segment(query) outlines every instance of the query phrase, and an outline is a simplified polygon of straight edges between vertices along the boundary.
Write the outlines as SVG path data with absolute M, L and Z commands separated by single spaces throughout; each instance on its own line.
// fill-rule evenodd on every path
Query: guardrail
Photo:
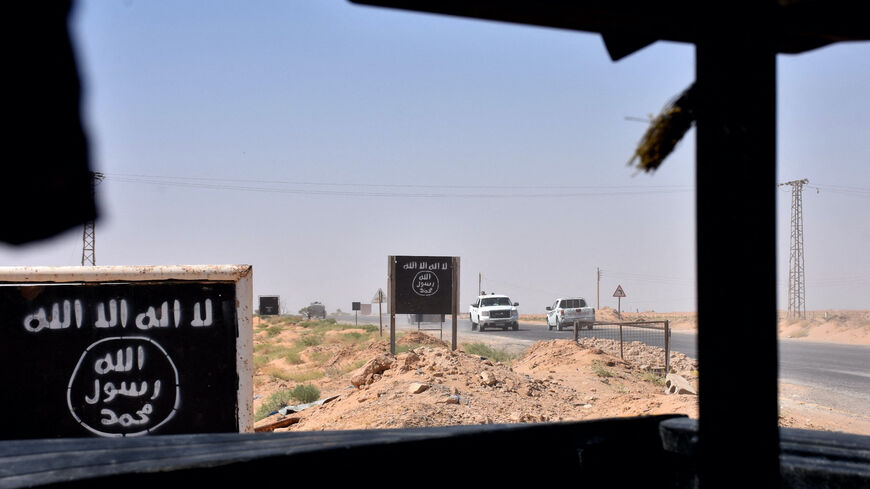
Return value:
M 664 349 L 664 362 L 665 374 L 670 373 L 670 338 L 671 332 L 668 319 L 658 321 L 601 322 L 590 323 L 574 321 L 574 342 L 578 341 L 580 337 L 587 337 L 619 341 L 620 359 L 625 359 L 624 346 L 626 342 L 639 342 L 652 346 L 657 346 Z

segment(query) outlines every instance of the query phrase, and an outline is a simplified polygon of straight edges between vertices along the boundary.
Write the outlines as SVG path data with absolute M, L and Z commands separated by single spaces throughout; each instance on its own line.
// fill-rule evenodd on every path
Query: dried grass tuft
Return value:
M 692 85 L 664 107 L 661 113 L 652 120 L 649 127 L 640 142 L 634 154 L 627 165 L 634 166 L 640 171 L 648 172 L 655 171 L 670 154 L 677 144 L 691 127 L 695 120 L 693 94 L 694 85 Z

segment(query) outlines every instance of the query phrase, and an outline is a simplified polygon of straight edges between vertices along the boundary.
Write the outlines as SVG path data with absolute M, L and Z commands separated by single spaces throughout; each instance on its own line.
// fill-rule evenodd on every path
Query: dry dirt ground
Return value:
M 420 331 L 405 331 L 397 342 L 399 354 L 390 355 L 388 333 L 383 340 L 377 332 L 338 324 L 312 338 L 311 327 L 304 322 L 275 324 L 255 322 L 255 412 L 277 392 L 291 390 L 302 383 L 317 386 L 325 403 L 297 411 L 267 416 L 254 424 L 257 430 L 279 431 L 371 429 L 475 424 L 562 421 L 651 414 L 676 413 L 697 417 L 697 396 L 690 394 L 665 394 L 661 349 L 638 344 L 628 346 L 624 361 L 619 356 L 618 343 L 608 340 L 547 340 L 528 346 L 520 355 L 502 362 L 465 352 L 475 346 L 460 342 L 460 349 L 452 352 L 446 342 Z M 782 426 L 850 432 L 870 435 L 870 418 L 859 419 L 837 413 L 822 406 L 810 406 L 789 401 L 790 386 L 782 386 L 780 422 Z M 677 352 L 671 352 L 671 369 L 697 388 L 697 367 L 694 361 Z M 498 353 L 521 350 L 509 336 L 488 336 L 488 345 Z M 291 349 L 293 354 L 262 357 L 263 352 Z M 743 410 L 752 400 L 735 400 Z

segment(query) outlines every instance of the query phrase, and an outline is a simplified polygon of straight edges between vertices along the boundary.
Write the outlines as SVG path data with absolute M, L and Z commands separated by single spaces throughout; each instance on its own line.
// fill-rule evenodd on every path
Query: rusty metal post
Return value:
M 670 373 L 670 337 L 669 320 L 664 320 L 664 331 L 665 337 L 664 341 L 665 349 L 665 370 L 666 374 Z
M 394 356 L 396 352 L 396 334 L 395 313 L 396 303 L 395 305 L 396 287 L 394 274 L 395 268 L 395 256 L 389 256 L 388 259 L 388 310 L 390 317 L 390 351 Z
M 624 361 L 623 342 L 623 329 L 622 324 L 619 324 L 619 334 L 620 352 L 620 356 Z
M 453 351 L 457 350 L 458 317 L 460 288 L 459 284 L 460 274 L 460 257 L 452 257 L 452 294 L 451 299 L 452 303 L 451 312 L 451 326 L 452 330 L 451 335 L 451 348 Z

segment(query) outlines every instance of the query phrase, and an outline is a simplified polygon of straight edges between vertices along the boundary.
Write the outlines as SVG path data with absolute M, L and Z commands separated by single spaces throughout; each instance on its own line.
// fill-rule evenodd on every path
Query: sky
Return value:
M 78 1 L 70 21 L 85 90 L 83 115 L 95 168 L 106 176 L 97 188 L 102 214 L 96 229 L 97 265 L 252 264 L 255 295 L 280 295 L 283 309 L 292 314 L 314 300 L 347 311 L 353 301 L 370 302 L 378 288 L 386 288 L 388 255 L 458 256 L 461 260 L 461 310 L 465 311 L 479 289 L 510 295 L 522 313 L 541 313 L 558 296 L 582 296 L 594 305 L 617 307 L 614 289 L 623 286 L 622 310 L 689 311 L 695 310 L 694 129 L 655 174 L 639 174 L 627 164 L 647 125 L 637 120 L 656 114 L 694 80 L 694 47 L 661 41 L 616 63 L 610 61 L 599 35 L 359 6 L 342 0 L 224 1 L 100 1 Z M 809 179 L 803 200 L 807 310 L 870 308 L 870 43 L 849 43 L 778 58 L 778 181 Z M 0 265 L 60 266 L 81 264 L 82 230 L 75 229 L 51 240 L 23 247 L 0 246 Z M 778 303 L 786 309 L 791 193 L 787 186 L 778 190 Z M 728 303 L 752 300 L 737 291 Z M 600 293 L 596 290 L 596 270 L 601 269 Z

